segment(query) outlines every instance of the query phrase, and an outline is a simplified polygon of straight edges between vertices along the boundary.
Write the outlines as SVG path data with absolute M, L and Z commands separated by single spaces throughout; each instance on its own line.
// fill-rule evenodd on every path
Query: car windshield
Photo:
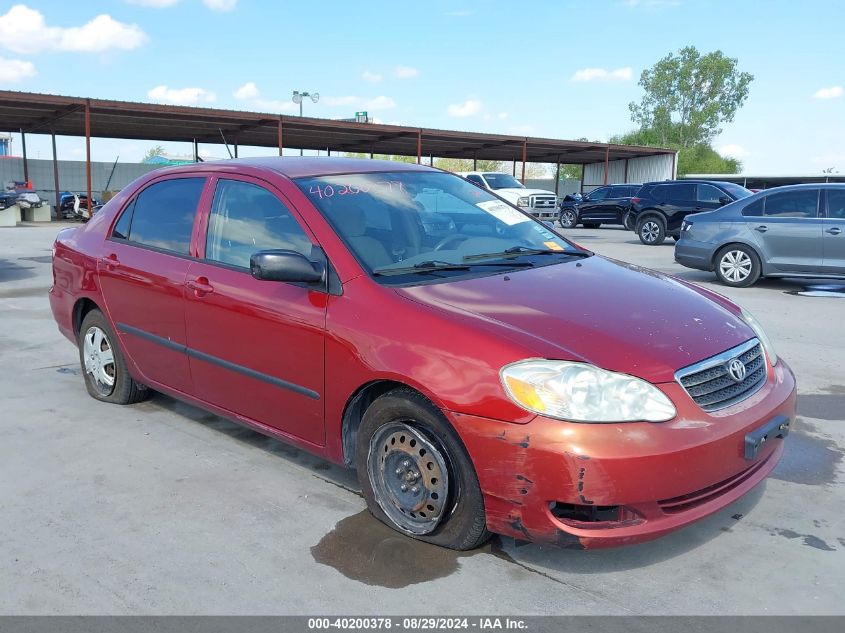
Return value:
M 524 188 L 524 185 L 511 175 L 499 173 L 485 173 L 484 177 L 490 189 L 497 190 L 507 188 Z
M 742 199 L 747 197 L 753 195 L 753 192 L 740 185 L 728 182 L 722 182 L 721 185 L 725 190 L 729 192 L 732 196 L 736 200 Z
M 324 216 L 364 267 L 381 282 L 394 283 L 419 280 L 420 275 L 442 278 L 466 275 L 487 274 L 519 268 L 552 264 L 591 254 L 574 246 L 548 227 L 460 177 L 448 173 L 425 171 L 403 171 L 323 176 L 297 179 L 297 185 Z

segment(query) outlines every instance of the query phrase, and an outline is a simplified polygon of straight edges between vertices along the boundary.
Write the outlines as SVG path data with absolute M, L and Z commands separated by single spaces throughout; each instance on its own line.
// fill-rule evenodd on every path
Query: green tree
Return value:
M 677 55 L 671 53 L 657 62 L 653 67 L 642 72 L 639 82 L 645 93 L 639 103 L 631 102 L 629 107 L 633 121 L 639 125 L 641 130 L 652 130 L 657 136 L 660 145 L 681 148 L 710 143 L 720 131 L 720 125 L 733 120 L 737 111 L 746 100 L 753 75 L 738 70 L 738 59 L 726 57 L 720 50 L 702 56 L 693 45 L 680 49 Z
M 161 145 L 156 145 L 147 150 L 142 160 L 142 161 L 146 161 L 154 157 L 159 156 L 163 156 L 165 153 L 165 148 Z

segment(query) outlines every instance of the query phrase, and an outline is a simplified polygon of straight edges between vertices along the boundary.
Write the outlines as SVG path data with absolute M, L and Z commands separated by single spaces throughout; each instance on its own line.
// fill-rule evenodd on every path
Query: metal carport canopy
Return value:
M 255 112 L 106 100 L 0 90 L 0 131 L 80 136 L 86 136 L 86 112 L 89 116 L 91 137 L 211 143 L 222 143 L 221 130 L 228 142 L 239 145 L 353 152 L 498 160 L 574 164 L 582 164 L 674 153 L 668 149 L 433 129 L 405 126 L 360 123 Z

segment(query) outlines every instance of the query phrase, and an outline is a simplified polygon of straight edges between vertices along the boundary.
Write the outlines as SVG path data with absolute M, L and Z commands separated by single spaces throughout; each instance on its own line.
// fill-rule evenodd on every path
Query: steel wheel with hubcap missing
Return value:
M 377 503 L 392 522 L 401 530 L 413 535 L 423 535 L 432 532 L 442 520 L 449 497 L 449 476 L 445 458 L 435 443 L 409 421 L 397 421 L 381 427 L 370 439 L 367 468 Z
M 85 334 L 83 341 L 83 356 L 85 373 L 90 376 L 92 385 L 101 395 L 106 396 L 110 395 L 114 389 L 115 381 L 115 366 L 114 353 L 108 337 L 104 331 L 96 326 L 90 326 Z
M 574 228 L 577 224 L 577 215 L 574 210 L 569 209 L 565 209 L 561 211 L 559 219 L 562 228 Z
M 744 287 L 752 285 L 760 275 L 761 267 L 756 252 L 745 246 L 735 245 L 724 248 L 718 255 L 716 261 L 716 273 L 718 278 L 727 285 L 738 287 Z

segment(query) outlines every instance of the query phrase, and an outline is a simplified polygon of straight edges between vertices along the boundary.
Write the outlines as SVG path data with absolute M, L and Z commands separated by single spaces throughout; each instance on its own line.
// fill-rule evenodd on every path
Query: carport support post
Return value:
M 555 194 L 558 195 L 559 191 L 560 169 L 560 156 L 558 154 L 556 163 L 555 184 Z
M 283 126 L 281 114 L 278 121 L 277 133 L 278 139 L 278 146 L 279 156 L 283 156 Z
M 26 146 L 25 133 L 23 129 L 21 129 L 20 132 L 22 144 L 23 164 L 23 169 L 24 181 L 27 182 L 29 181 L 28 172 L 28 160 Z
M 582 162 L 581 166 L 580 187 L 580 193 L 583 194 L 584 190 L 585 167 L 586 166 Z
M 605 150 L 604 173 L 604 184 L 606 185 L 608 184 L 609 170 L 609 145 Z
M 418 128 L 417 149 L 417 164 L 421 164 L 422 146 L 422 130 Z
M 236 137 L 233 143 L 234 154 L 234 158 L 238 158 L 238 142 Z
M 193 140 L 193 162 L 197 163 L 199 158 L 198 153 L 198 145 L 197 140 L 195 137 Z
M 527 139 L 525 139 L 523 144 L 522 159 L 522 166 L 521 181 L 524 186 L 525 181 L 525 177 L 527 156 Z
M 477 171 L 477 152 L 474 153 L 473 162 L 473 171 Z
M 84 112 L 85 116 L 86 156 L 86 174 L 87 192 L 88 218 L 92 217 L 93 213 L 92 179 L 91 156 L 91 145 L 90 147 L 91 135 L 90 108 L 90 99 L 86 99 L 85 108 Z
M 54 171 L 54 179 L 55 195 L 57 219 L 62 220 L 60 205 L 60 200 L 59 177 L 57 158 L 56 141 L 55 132 L 51 131 L 53 167 Z

